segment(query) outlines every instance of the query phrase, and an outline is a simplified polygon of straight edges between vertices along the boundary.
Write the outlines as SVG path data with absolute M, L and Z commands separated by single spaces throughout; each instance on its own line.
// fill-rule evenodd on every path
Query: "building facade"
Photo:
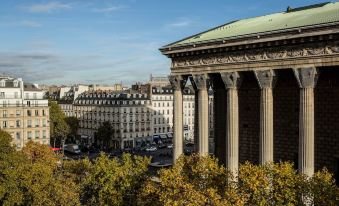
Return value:
M 152 87 L 151 98 L 152 108 L 153 112 L 152 119 L 152 126 L 154 135 L 164 136 L 162 137 L 166 138 L 166 136 L 172 137 L 173 131 L 173 89 L 170 85 L 165 87 Z M 183 90 L 183 101 L 184 107 L 183 111 L 184 119 L 184 140 L 193 140 L 194 128 L 194 103 L 195 105 L 194 96 L 194 91 L 188 87 Z
M 214 128 L 215 154 L 230 170 L 237 172 L 239 163 L 249 161 L 262 164 L 274 161 L 289 161 L 294 162 L 300 172 L 309 176 L 313 175 L 314 171 L 326 167 L 335 174 L 339 175 L 339 146 L 337 125 L 338 107 L 337 101 L 339 85 L 339 50 L 338 46 L 339 36 L 339 3 L 325 3 L 288 10 L 284 12 L 247 19 L 232 22 L 163 47 L 159 49 L 172 60 L 171 71 L 172 75 L 171 82 L 175 88 L 174 95 L 174 116 L 176 121 L 174 125 L 174 142 L 179 143 L 174 145 L 174 162 L 182 153 L 181 141 L 183 137 L 182 128 L 183 123 L 182 110 L 182 91 L 188 78 L 192 80 L 197 92 L 196 114 L 198 118 L 196 125 L 197 152 L 204 155 L 208 152 L 208 115 L 209 105 L 207 100 L 208 88 L 212 85 L 214 96 Z
M 94 142 L 95 133 L 102 123 L 108 120 L 112 125 L 114 134 L 112 136 L 111 147 L 115 149 L 135 148 L 136 139 L 139 139 L 151 137 L 153 133 L 151 129 L 151 116 L 152 112 L 150 99 L 147 94 L 133 94 L 117 93 L 101 91 L 92 91 L 90 92 L 86 92 L 80 95 L 74 102 L 73 109 L 73 113 L 80 121 L 80 127 L 78 132 L 81 136 L 89 138 Z
M 0 125 L 2 129 L 8 132 L 12 136 L 14 145 L 16 145 L 17 149 L 21 149 L 30 140 L 44 144 L 50 145 L 49 111 L 48 100 L 43 98 L 44 92 L 39 89 L 37 85 L 24 83 L 21 78 L 0 77 Z

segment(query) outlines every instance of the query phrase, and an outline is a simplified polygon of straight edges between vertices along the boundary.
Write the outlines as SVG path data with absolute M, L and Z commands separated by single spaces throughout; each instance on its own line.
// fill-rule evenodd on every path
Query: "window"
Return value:
M 29 131 L 27 133 L 27 139 L 32 139 L 32 133 L 33 132 Z
M 19 107 L 20 105 L 20 101 L 16 101 L 16 106 Z
M 35 127 L 39 127 L 40 122 L 39 119 L 36 119 L 35 122 Z
M 39 131 L 35 131 L 35 139 L 39 139 L 40 133 Z
M 5 98 L 5 92 L 0 92 L 0 98 Z
M 16 127 L 19 128 L 21 124 L 20 121 L 21 120 L 16 120 Z
M 42 115 L 45 116 L 46 116 L 45 110 L 42 110 Z
M 32 114 L 31 115 L 31 110 L 27 110 L 27 116 L 31 116 Z
M 27 120 L 27 127 L 31 127 L 32 125 L 32 121 L 31 120 Z
M 20 140 L 21 137 L 21 133 L 20 132 L 16 132 L 16 139 L 19 140 Z
M 16 110 L 16 116 L 20 116 L 21 115 L 21 111 L 20 110 Z
M 46 124 L 46 119 L 43 119 L 42 122 L 42 123 L 45 128 Z
M 3 110 L 3 117 L 7 117 L 7 110 Z
M 39 111 L 37 110 L 35 110 L 35 116 L 39 116 Z
M 3 121 L 3 128 L 7 128 L 8 124 L 7 126 L 7 121 Z

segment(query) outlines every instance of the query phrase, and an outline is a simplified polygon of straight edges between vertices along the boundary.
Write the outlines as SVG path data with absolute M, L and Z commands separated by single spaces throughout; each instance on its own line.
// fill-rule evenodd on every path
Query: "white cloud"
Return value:
M 70 4 L 66 4 L 58 2 L 49 2 L 47 3 L 33 4 L 29 6 L 23 8 L 29 12 L 34 13 L 50 13 L 59 10 L 64 10 L 72 8 Z
M 40 27 L 43 25 L 39 23 L 34 21 L 26 20 L 24 21 L 22 21 L 21 24 L 22 26 L 26 27 L 35 28 Z
M 101 8 L 97 8 L 93 10 L 94 12 L 103 13 L 108 13 L 120 10 L 124 8 L 124 6 L 109 6 L 111 7 Z
M 182 19 L 178 19 L 177 21 L 167 24 L 166 27 L 174 28 L 185 27 L 192 25 L 194 22 L 192 20 L 185 18 L 180 18 Z

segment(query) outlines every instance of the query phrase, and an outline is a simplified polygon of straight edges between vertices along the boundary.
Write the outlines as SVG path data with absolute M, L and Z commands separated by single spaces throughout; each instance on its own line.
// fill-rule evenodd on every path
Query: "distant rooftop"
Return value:
M 257 35 L 275 31 L 282 31 L 288 29 L 305 27 L 309 26 L 326 24 L 330 23 L 339 22 L 339 2 L 331 3 L 330 1 L 325 3 L 312 5 L 303 7 L 295 8 L 288 7 L 286 11 L 257 17 L 238 20 L 233 21 L 209 30 L 184 39 L 165 46 L 163 48 L 182 46 L 189 44 L 196 44 L 226 39 L 233 39 L 245 36 Z
M 36 85 L 29 83 L 24 83 L 24 91 L 43 91 L 36 86 Z

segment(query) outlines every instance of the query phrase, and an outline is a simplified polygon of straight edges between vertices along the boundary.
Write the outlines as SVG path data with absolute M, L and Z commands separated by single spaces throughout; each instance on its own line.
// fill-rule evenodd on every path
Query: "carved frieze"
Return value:
M 172 67 L 187 67 L 191 66 L 212 65 L 235 63 L 249 62 L 256 61 L 264 61 L 303 57 L 308 57 L 324 55 L 329 55 L 339 53 L 339 43 L 335 43 L 327 45 L 319 45 L 303 47 L 301 46 L 286 46 L 274 48 L 246 50 L 234 52 L 228 52 L 216 54 L 201 55 L 185 57 L 178 57 L 172 59 Z

